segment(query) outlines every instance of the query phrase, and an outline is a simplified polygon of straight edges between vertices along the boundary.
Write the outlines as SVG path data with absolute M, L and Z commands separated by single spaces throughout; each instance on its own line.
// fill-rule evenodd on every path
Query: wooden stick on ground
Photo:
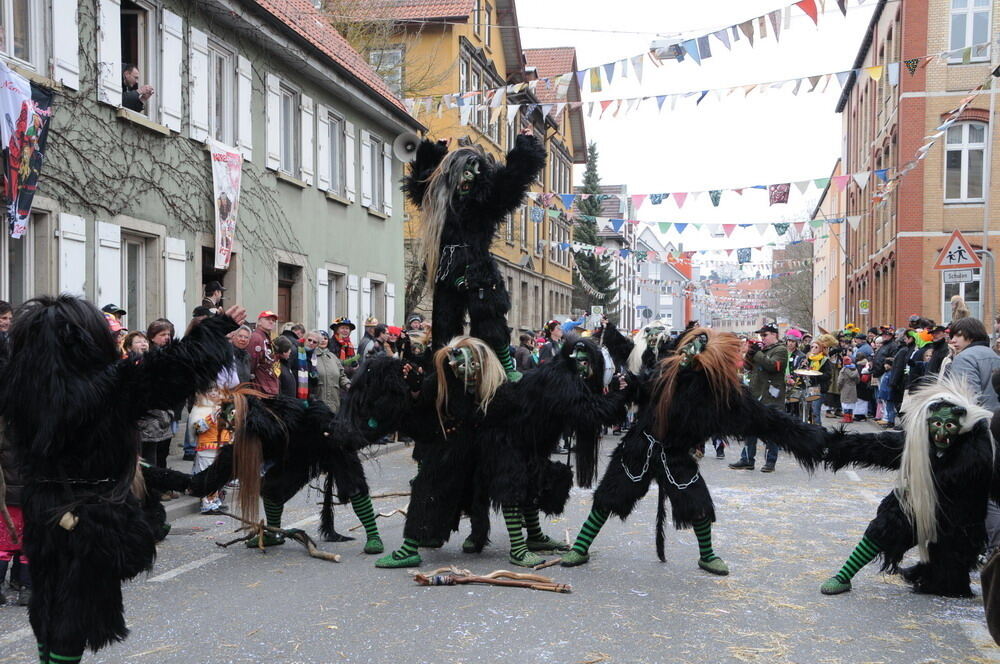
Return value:
M 429 574 L 417 572 L 412 573 L 414 579 L 419 585 L 430 586 L 440 586 L 474 584 L 481 584 L 512 587 L 518 587 L 560 593 L 571 593 L 571 587 L 567 584 L 556 583 L 550 578 L 538 575 L 526 573 L 519 573 L 506 570 L 498 570 L 483 576 L 474 575 L 465 570 L 453 568 L 440 568 Z
M 323 551 L 318 548 L 312 538 L 306 533 L 299 529 L 285 529 L 269 526 L 263 521 L 255 523 L 229 512 L 221 511 L 217 514 L 230 517 L 247 525 L 243 528 L 251 530 L 248 535 L 224 543 L 216 542 L 217 547 L 226 548 L 237 543 L 246 541 L 257 535 L 258 539 L 258 547 L 264 552 L 264 537 L 265 533 L 277 534 L 296 541 L 305 547 L 310 557 L 340 563 L 341 555 Z
M 388 512 L 381 512 L 376 514 L 374 518 L 387 518 L 392 516 L 396 514 L 401 514 L 405 517 L 407 513 L 406 509 L 402 508 L 398 508 Z M 355 531 L 364 527 L 364 524 L 359 524 L 355 526 L 350 528 L 349 531 Z

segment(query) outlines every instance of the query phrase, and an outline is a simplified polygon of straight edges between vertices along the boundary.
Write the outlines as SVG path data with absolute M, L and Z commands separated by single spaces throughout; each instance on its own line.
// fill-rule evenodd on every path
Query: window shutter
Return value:
M 317 122 L 317 185 L 320 190 L 327 191 L 331 188 L 331 147 L 329 117 L 329 109 L 324 105 L 318 103 L 316 108 Z
M 357 275 L 348 275 L 348 317 L 357 326 L 361 327 L 363 321 L 359 319 L 359 281 Z M 359 335 L 357 329 L 351 332 L 351 338 L 356 345 L 359 341 Z
M 362 189 L 362 205 L 366 207 L 371 206 L 373 189 L 373 169 L 371 149 L 371 135 L 367 130 L 361 130 L 361 167 Z
M 316 330 L 327 330 L 331 320 L 329 310 L 329 272 L 325 269 L 317 269 L 317 298 L 316 302 L 317 322 Z
M 81 217 L 60 212 L 58 219 L 59 227 L 58 249 L 59 255 L 58 282 L 59 292 L 81 296 L 85 296 L 86 280 L 86 221 Z
M 98 66 L 99 70 L 98 100 L 117 107 L 122 105 L 122 67 L 120 21 L 121 11 L 121 0 L 99 0 Z
M 386 284 L 385 293 L 385 316 L 386 320 L 384 322 L 388 325 L 394 325 L 395 315 L 395 284 L 390 282 Z
M 160 26 L 162 89 L 156 92 L 161 95 L 160 116 L 161 123 L 176 132 L 181 132 L 182 114 L 183 21 L 181 17 L 165 9 L 162 12 L 162 22 Z
M 280 80 L 275 74 L 267 73 L 266 78 L 266 167 L 275 170 L 279 169 L 281 164 L 280 133 Z
M 189 92 L 190 116 L 190 138 L 199 141 L 205 141 L 209 135 L 209 55 L 207 33 L 191 27 L 190 34 L 190 56 L 189 73 L 190 77 Z
M 302 95 L 300 105 L 301 117 L 300 121 L 301 129 L 301 179 L 309 185 L 313 185 L 315 169 L 314 142 L 315 133 L 313 100 L 306 95 Z
M 360 319 L 366 319 L 374 314 L 374 304 L 371 299 L 371 293 L 372 291 L 370 278 L 361 278 L 361 291 L 360 296 L 361 304 Z M 355 324 L 362 326 L 363 320 Z
M 185 303 L 186 287 L 186 245 L 183 239 L 166 237 L 165 242 L 165 250 L 164 254 L 165 264 L 165 317 L 172 321 L 183 321 L 188 320 L 188 308 Z
M 97 234 L 95 271 L 96 275 L 96 301 L 103 305 L 110 302 L 117 303 L 122 302 L 122 273 L 121 250 L 121 236 L 120 227 L 114 224 L 98 221 L 96 225 Z
M 344 166 L 345 172 L 345 191 L 347 199 L 352 203 L 356 201 L 356 184 L 357 180 L 356 165 L 356 151 L 355 128 L 354 124 L 348 121 L 344 121 L 345 151 L 345 162 Z
M 250 60 L 242 56 L 238 56 L 237 83 L 238 125 L 237 123 L 238 146 L 242 153 L 245 160 L 252 161 L 252 146 L 253 142 L 252 129 L 252 66 Z
M 79 88 L 79 45 L 78 0 L 52 0 L 52 40 L 53 62 L 54 67 L 53 78 L 61 82 L 64 86 L 75 90 Z
M 395 187 L 392 176 L 392 167 L 393 163 L 392 146 L 387 142 L 383 144 L 383 186 L 384 190 L 383 197 L 383 211 L 386 215 L 391 217 L 393 212 L 392 199 Z

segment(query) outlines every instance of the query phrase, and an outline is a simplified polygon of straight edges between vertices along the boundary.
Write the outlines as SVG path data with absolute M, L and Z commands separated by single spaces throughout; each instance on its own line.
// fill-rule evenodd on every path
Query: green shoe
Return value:
M 375 561 L 375 566 L 379 568 L 395 568 L 416 567 L 422 565 L 422 560 L 419 554 L 415 554 L 402 558 L 397 559 L 391 553 Z
M 706 561 L 699 559 L 698 564 L 700 568 L 712 574 L 721 576 L 725 576 L 729 574 L 729 569 L 725 562 L 720 558 L 715 558 L 709 561 Z
M 523 376 L 521 372 L 515 371 L 511 371 L 506 374 L 507 380 L 512 383 L 519 382 Z
M 539 539 L 527 539 L 526 544 L 529 551 L 557 551 L 561 552 L 570 550 L 570 545 L 552 538 L 544 533 Z
M 440 538 L 432 538 L 420 542 L 418 545 L 421 548 L 436 549 L 444 547 L 444 540 Z
M 519 558 L 512 553 L 508 557 L 509 562 L 515 565 L 523 567 L 534 567 L 545 562 L 544 558 L 530 551 L 525 551 Z
M 851 590 L 852 586 L 850 582 L 843 583 L 835 577 L 832 577 L 823 583 L 820 589 L 822 594 L 827 595 L 835 595 L 847 592 Z
M 367 554 L 379 554 L 384 552 L 384 546 L 382 541 L 378 535 L 367 540 L 363 550 Z
M 477 544 L 470 536 L 465 539 L 462 545 L 462 549 L 463 553 L 471 554 L 476 553 L 481 553 L 482 547 Z
M 580 553 L 572 549 L 564 554 L 559 565 L 566 567 L 572 567 L 581 565 L 587 563 L 590 557 L 589 553 Z
M 285 537 L 279 534 L 273 534 L 265 531 L 263 543 L 264 547 L 268 547 L 282 545 L 285 543 Z M 259 536 L 255 536 L 246 541 L 246 548 L 259 548 Z

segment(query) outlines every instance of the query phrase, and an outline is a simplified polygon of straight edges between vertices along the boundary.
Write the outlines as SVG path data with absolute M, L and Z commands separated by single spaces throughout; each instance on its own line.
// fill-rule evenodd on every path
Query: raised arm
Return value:
M 627 365 L 628 359 L 635 345 L 633 341 L 622 334 L 614 324 L 607 320 L 604 324 L 604 328 L 601 339 L 603 344 L 607 349 L 615 363 L 616 367 L 622 367 Z
M 415 157 L 402 181 L 402 189 L 410 201 L 419 208 L 422 204 L 429 178 L 448 152 L 447 141 L 432 141 L 425 139 L 419 144 Z
M 490 194 L 478 204 L 481 213 L 493 218 L 498 219 L 518 208 L 522 203 L 528 189 L 544 168 L 546 156 L 544 145 L 531 134 L 522 134 L 517 136 L 514 148 L 508 153 L 505 164 L 499 168 L 494 175 Z
M 830 470 L 837 471 L 849 466 L 890 470 L 900 469 L 900 461 L 904 446 L 904 434 L 900 432 L 883 432 L 863 434 L 857 433 L 848 433 L 842 430 L 831 432 L 824 461 L 825 467 Z

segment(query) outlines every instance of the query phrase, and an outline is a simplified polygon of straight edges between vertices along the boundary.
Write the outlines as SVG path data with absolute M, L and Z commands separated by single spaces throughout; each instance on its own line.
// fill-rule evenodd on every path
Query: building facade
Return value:
M 858 227 L 843 229 L 846 250 L 844 319 L 864 327 L 885 323 L 904 324 L 910 315 L 919 314 L 947 323 L 950 319 L 949 299 L 956 294 L 963 295 L 974 315 L 991 319 L 996 307 L 997 280 L 991 260 L 985 260 L 986 271 L 975 271 L 975 282 L 945 285 L 941 272 L 931 268 L 953 230 L 960 229 L 977 252 L 984 250 L 984 224 L 989 232 L 1000 230 L 998 189 L 990 169 L 1000 152 L 993 134 L 995 98 L 989 91 L 979 95 L 918 163 L 878 205 L 871 203 L 875 176 L 864 192 L 850 183 L 846 197 L 846 215 L 862 215 Z M 995 0 L 929 0 L 901 3 L 879 1 L 853 67 L 886 66 L 887 75 L 876 80 L 866 74 L 850 77 L 838 104 L 844 127 L 843 172 L 847 174 L 888 168 L 891 177 L 937 134 L 949 115 L 975 87 L 987 81 L 998 62 L 997 45 L 989 46 L 1000 27 L 1000 3 Z M 891 85 L 889 73 L 898 67 L 898 85 Z M 872 303 L 867 315 L 859 309 L 862 299 Z M 948 52 L 945 57 L 927 59 L 923 55 Z
M 43 0 L 13 4 L 29 24 L 53 28 L 30 32 L 26 47 L 1 54 L 14 70 L 56 93 L 47 153 L 27 235 L 21 241 L 2 237 L 2 296 L 16 303 L 41 293 L 77 293 L 101 305 L 113 302 L 128 310 L 125 325 L 142 330 L 151 320 L 166 316 L 182 331 L 207 282 L 218 279 L 226 286 L 225 303 L 245 305 L 253 318 L 260 310 L 273 309 L 281 319 L 325 329 L 337 315 L 359 319 L 372 314 L 391 323 L 402 319 L 403 249 L 402 195 L 396 185 L 403 168 L 388 149 L 397 134 L 422 128 L 364 60 L 319 15 L 308 0 L 205 0 L 195 3 L 172 0 Z M 209 139 L 243 153 L 242 176 L 236 237 L 228 270 L 214 270 L 215 223 Z M 137 65 L 141 83 L 156 90 L 139 112 L 123 107 L 122 71 L 125 63 Z
M 846 223 L 825 224 L 826 237 L 817 238 L 813 244 L 813 263 L 812 267 L 813 287 L 813 316 L 814 326 L 829 330 L 842 330 L 846 324 L 844 313 L 845 307 L 845 290 L 844 286 L 846 265 L 843 234 Z M 812 215 L 813 219 L 839 218 L 845 216 L 845 195 L 828 182 Z M 842 160 L 838 159 L 830 176 L 831 180 L 842 175 Z M 885 310 L 884 303 L 879 302 L 880 313 Z M 871 315 L 877 326 L 881 318 Z M 782 266 L 775 271 L 785 271 Z
M 629 329 L 641 327 L 653 320 L 663 320 L 667 322 L 667 327 L 672 330 L 683 329 L 686 324 L 689 279 L 677 269 L 674 263 L 648 260 L 638 264 L 636 276 L 627 283 L 634 284 L 635 300 L 633 308 L 636 313 L 636 319 Z M 674 249 L 672 245 L 662 243 L 651 228 L 645 227 L 635 239 L 635 249 L 661 255 Z

